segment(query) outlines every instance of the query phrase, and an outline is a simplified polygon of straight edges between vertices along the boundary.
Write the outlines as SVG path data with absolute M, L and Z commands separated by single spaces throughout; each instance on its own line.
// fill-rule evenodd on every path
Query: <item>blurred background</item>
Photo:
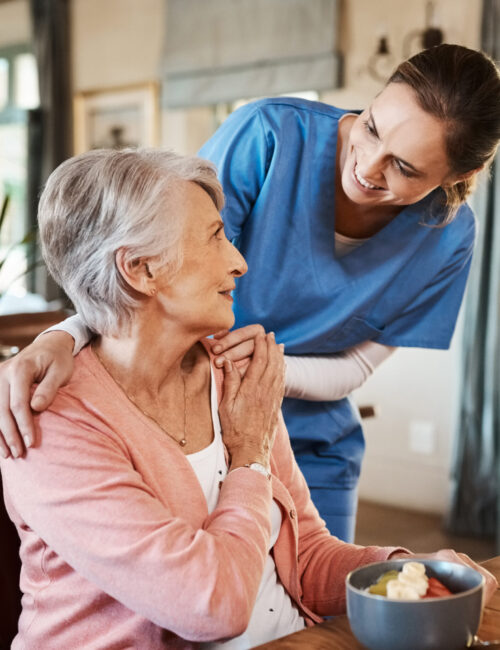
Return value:
M 40 266 L 35 233 L 37 195 L 49 172 L 69 155 L 94 147 L 152 145 L 194 154 L 233 109 L 255 97 L 293 94 L 353 109 L 363 109 L 380 89 L 398 62 L 425 47 L 444 41 L 492 51 L 498 38 L 500 6 L 496 0 L 242 0 L 4 0 L 0 2 L 0 190 L 3 209 L 0 218 L 0 313 L 52 312 L 68 305 Z M 354 396 L 359 405 L 375 407 L 376 416 L 365 420 L 367 453 L 361 474 L 358 543 L 400 543 L 421 551 L 452 545 L 480 559 L 493 555 L 498 538 L 499 402 L 498 291 L 481 249 L 499 239 L 492 220 L 499 194 L 494 175 L 481 179 L 476 210 L 485 223 L 467 299 L 450 351 L 398 350 Z M 24 327 L 22 319 L 4 316 L 6 333 Z M 26 341 L 39 326 L 32 315 Z M 0 323 L 0 342 L 12 345 L 17 341 L 3 337 Z

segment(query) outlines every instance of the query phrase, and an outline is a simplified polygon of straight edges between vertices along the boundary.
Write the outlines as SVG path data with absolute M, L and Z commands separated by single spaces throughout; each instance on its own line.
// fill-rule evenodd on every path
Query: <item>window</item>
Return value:
M 26 45 L 0 49 L 0 206 L 8 196 L 8 209 L 0 233 L 0 295 L 7 289 L 24 291 L 26 286 L 27 257 L 28 253 L 26 244 L 21 244 L 28 230 L 26 204 L 27 160 L 27 110 L 39 106 L 37 70 L 35 58 Z
M 225 121 L 230 114 L 242 106 L 253 101 L 261 98 L 257 97 L 245 99 L 239 99 L 233 102 L 215 104 L 212 109 L 213 113 L 213 131 L 217 130 L 221 124 Z M 289 92 L 274 96 L 292 97 L 306 99 L 312 101 L 319 101 L 319 91 L 305 90 L 300 92 Z

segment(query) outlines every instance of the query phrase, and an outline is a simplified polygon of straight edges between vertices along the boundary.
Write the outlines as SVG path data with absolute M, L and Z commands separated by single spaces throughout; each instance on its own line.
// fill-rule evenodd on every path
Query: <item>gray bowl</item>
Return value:
M 416 560 L 426 565 L 426 575 L 439 579 L 453 592 L 453 596 L 412 601 L 393 600 L 364 591 L 388 570 L 400 570 L 404 563 L 415 560 L 409 558 L 375 563 L 354 570 L 346 577 L 347 612 L 352 632 L 361 644 L 372 650 L 460 650 L 471 644 L 480 622 L 484 577 L 473 569 L 464 565 L 438 560 Z

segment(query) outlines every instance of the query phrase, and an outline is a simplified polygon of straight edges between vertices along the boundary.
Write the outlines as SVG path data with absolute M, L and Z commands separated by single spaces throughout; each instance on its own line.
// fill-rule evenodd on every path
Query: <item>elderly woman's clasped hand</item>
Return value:
M 284 392 L 284 369 L 283 346 L 276 344 L 274 333 L 260 334 L 256 337 L 254 353 L 243 380 L 235 365 L 229 360 L 225 360 L 224 365 L 225 377 L 224 394 L 219 411 L 224 441 L 231 459 L 230 469 L 257 462 L 268 469 L 270 455 Z

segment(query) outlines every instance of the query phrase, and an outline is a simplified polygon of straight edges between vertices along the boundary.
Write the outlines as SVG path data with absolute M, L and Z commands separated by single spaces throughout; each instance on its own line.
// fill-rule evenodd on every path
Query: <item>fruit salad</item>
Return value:
M 427 577 L 424 563 L 418 562 L 406 562 L 400 571 L 392 570 L 385 573 L 374 584 L 367 588 L 367 592 L 378 595 L 385 596 L 391 599 L 402 600 L 418 600 L 424 598 L 433 598 L 453 595 L 451 591 L 437 579 L 433 577 Z

